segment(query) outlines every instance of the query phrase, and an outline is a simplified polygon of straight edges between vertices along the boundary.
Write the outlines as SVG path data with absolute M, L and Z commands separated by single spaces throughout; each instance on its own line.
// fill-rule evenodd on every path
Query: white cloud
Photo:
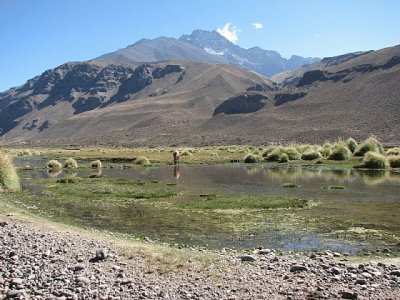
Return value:
M 227 22 L 225 25 L 221 30 L 221 28 L 217 28 L 217 32 L 223 36 L 228 40 L 233 43 L 236 43 L 237 39 L 238 41 L 238 36 L 237 34 L 240 30 L 235 26 L 231 26 L 231 23 Z
M 263 24 L 259 22 L 256 22 L 251 24 L 256 30 L 261 29 L 263 28 Z

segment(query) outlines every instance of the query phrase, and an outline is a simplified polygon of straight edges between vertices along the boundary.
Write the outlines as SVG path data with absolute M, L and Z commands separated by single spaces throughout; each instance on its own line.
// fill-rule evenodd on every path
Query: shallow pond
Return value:
M 323 166 L 312 166 L 308 167 L 264 164 L 256 165 L 228 164 L 226 165 L 181 165 L 180 167 L 168 166 L 149 168 L 105 168 L 100 172 L 106 178 L 143 180 L 147 185 L 154 184 L 156 189 L 165 189 L 176 194 L 171 202 L 178 202 L 189 198 L 196 201 L 207 195 L 222 195 L 226 197 L 238 195 L 260 196 L 261 195 L 293 197 L 303 199 L 312 199 L 317 204 L 307 209 L 270 211 L 233 210 L 219 211 L 184 211 L 177 209 L 171 209 L 171 203 L 166 201 L 154 201 L 150 203 L 142 200 L 115 202 L 112 196 L 100 202 L 86 201 L 84 195 L 77 201 L 70 201 L 49 195 L 48 191 L 40 195 L 40 201 L 27 198 L 25 206 L 34 207 L 41 212 L 66 221 L 82 225 L 175 243 L 189 244 L 217 248 L 227 247 L 248 248 L 259 246 L 289 250 L 329 249 L 350 252 L 356 252 L 363 249 L 372 250 L 398 246 L 400 235 L 400 172 L 376 172 L 357 170 L 328 168 Z M 71 176 L 87 178 L 93 171 L 83 169 L 72 175 L 63 173 L 50 175 L 43 170 L 26 171 L 24 185 L 30 192 L 39 194 L 39 178 L 58 178 Z

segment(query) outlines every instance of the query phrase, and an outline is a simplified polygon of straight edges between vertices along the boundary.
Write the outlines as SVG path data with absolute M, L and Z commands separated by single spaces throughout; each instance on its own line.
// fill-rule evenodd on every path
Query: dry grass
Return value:
M 21 189 L 19 177 L 15 168 L 13 164 L 12 160 L 10 156 L 2 152 L 0 152 L 0 192 L 1 190 L 8 191 L 12 191 L 10 192 L 18 191 Z

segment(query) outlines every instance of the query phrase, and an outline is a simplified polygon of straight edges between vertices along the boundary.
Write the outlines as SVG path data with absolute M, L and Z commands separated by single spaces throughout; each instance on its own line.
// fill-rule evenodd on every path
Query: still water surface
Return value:
M 259 226 L 254 226 L 251 230 L 239 231 L 213 230 L 212 222 L 204 221 L 199 217 L 193 216 L 172 222 L 173 216 L 166 216 L 167 212 L 150 210 L 137 203 L 129 207 L 110 209 L 111 215 L 100 218 L 96 217 L 96 210 L 89 207 L 85 215 L 85 207 L 71 208 L 67 213 L 85 220 L 84 225 L 98 227 L 175 243 L 184 243 L 217 248 L 227 247 L 248 248 L 259 246 L 289 250 L 333 249 L 341 251 L 354 252 L 364 249 L 382 248 L 394 243 L 400 235 L 400 173 L 386 171 L 378 172 L 344 169 L 337 169 L 320 166 L 316 167 L 284 166 L 265 164 L 257 165 L 230 164 L 226 165 L 183 165 L 179 167 L 167 166 L 152 168 L 104 168 L 102 174 L 113 178 L 140 179 L 148 181 L 155 180 L 168 183 L 177 183 L 174 189 L 193 195 L 206 194 L 229 195 L 243 194 L 248 195 L 281 195 L 307 199 L 312 198 L 318 204 L 310 209 L 280 212 L 267 212 L 262 219 L 255 219 Z M 34 179 L 48 176 L 45 170 L 36 170 L 31 174 Z M 91 170 L 79 171 L 78 176 L 88 176 Z M 283 187 L 285 183 L 297 184 L 296 188 Z M 58 177 L 64 177 L 62 172 Z

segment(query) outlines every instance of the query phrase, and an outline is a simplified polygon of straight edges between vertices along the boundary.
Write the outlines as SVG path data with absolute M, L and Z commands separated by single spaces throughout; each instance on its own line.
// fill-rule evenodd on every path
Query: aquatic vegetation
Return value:
M 64 163 L 64 168 L 71 169 L 78 168 L 78 164 L 76 160 L 73 158 L 68 158 Z
M 295 188 L 299 187 L 299 185 L 294 183 L 286 183 L 282 184 L 282 187 L 287 188 Z
M 176 205 L 182 208 L 208 210 L 217 210 L 240 209 L 260 209 L 265 210 L 288 209 L 292 209 L 309 208 L 314 202 L 310 200 L 279 196 L 254 196 L 240 195 L 242 196 L 220 197 L 207 197 L 203 199 L 182 201 Z
M 13 164 L 12 160 L 10 156 L 2 152 L 0 152 L 0 191 L 4 190 L 5 191 L 19 191 L 21 188 L 19 177 L 15 168 Z

